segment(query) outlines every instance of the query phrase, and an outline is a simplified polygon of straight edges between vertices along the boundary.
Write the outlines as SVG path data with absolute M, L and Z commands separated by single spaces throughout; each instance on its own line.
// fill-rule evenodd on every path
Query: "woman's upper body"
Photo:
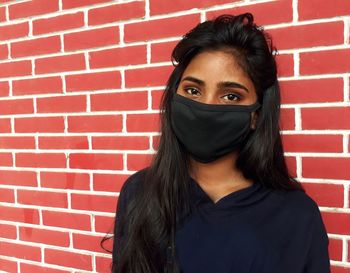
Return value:
M 231 193 L 214 202 L 193 178 L 189 180 L 191 191 L 191 212 L 176 229 L 176 259 L 183 273 L 211 273 L 215 272 L 228 273 L 330 273 L 330 264 L 328 250 L 328 237 L 318 206 L 314 200 L 302 191 L 287 191 L 270 189 L 260 183 L 256 183 Z M 116 251 L 121 239 L 118 227 L 118 219 L 124 212 L 128 203 L 133 197 L 136 190 L 144 176 L 144 168 L 130 176 L 125 182 L 121 190 L 118 201 L 115 225 L 115 239 L 113 249 L 113 259 L 116 259 Z
M 155 153 L 146 172 L 140 170 L 128 178 L 120 193 L 115 225 L 115 243 L 113 247 L 113 273 L 197 273 L 329 273 L 328 238 L 317 204 L 303 190 L 302 185 L 291 176 L 286 164 L 280 132 L 280 94 L 274 48 L 270 39 L 263 30 L 254 23 L 252 14 L 245 13 L 237 16 L 225 14 L 199 24 L 184 35 L 172 52 L 172 57 L 177 63 L 168 80 L 160 105 L 160 124 L 161 132 Z M 167 263 L 165 272 L 163 267 L 170 257 L 176 259 L 176 263 Z M 172 266 L 178 264 L 181 270 Z

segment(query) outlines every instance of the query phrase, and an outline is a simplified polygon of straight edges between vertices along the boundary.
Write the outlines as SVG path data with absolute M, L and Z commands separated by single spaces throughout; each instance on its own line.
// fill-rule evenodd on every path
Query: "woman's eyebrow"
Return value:
M 249 91 L 245 86 L 240 84 L 236 82 L 226 81 L 222 81 L 224 82 L 219 82 L 217 85 L 218 88 L 225 88 L 229 87 L 234 88 L 239 88 L 244 90 L 249 93 Z M 184 81 L 186 80 L 194 82 L 202 86 L 205 86 L 205 82 L 204 81 L 194 77 L 190 76 L 187 76 L 183 78 L 182 81 Z

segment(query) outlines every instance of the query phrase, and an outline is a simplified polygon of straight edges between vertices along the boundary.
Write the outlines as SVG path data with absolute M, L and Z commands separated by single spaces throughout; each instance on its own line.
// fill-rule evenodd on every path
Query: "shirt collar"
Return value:
M 223 197 L 215 203 L 211 199 L 194 178 L 189 177 L 190 188 L 192 204 L 199 207 L 205 208 L 211 210 L 228 210 L 232 212 L 234 210 L 240 209 L 244 207 L 250 206 L 259 201 L 265 197 L 273 190 L 269 188 L 258 182 L 255 182 L 251 185 L 247 187 L 240 189 L 230 193 Z

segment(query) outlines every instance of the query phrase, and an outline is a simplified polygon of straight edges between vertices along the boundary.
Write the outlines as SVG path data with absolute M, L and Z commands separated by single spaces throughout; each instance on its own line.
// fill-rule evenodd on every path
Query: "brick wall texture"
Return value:
M 350 97 L 349 92 L 350 58 L 349 32 L 350 18 L 350 1 L 346 0 L 232 0 L 208 0 L 198 1 L 176 0 L 144 0 L 118 1 L 96 0 L 24 0 L 16 1 L 0 0 L 0 272 L 19 273 L 44 273 L 110 272 L 111 255 L 101 248 L 99 243 L 106 233 L 112 233 L 116 204 L 120 189 L 128 175 L 146 166 L 157 149 L 159 134 L 159 102 L 167 79 L 173 68 L 170 58 L 171 50 L 184 33 L 199 23 L 223 13 L 253 12 L 256 23 L 263 26 L 270 33 L 279 52 L 277 59 L 282 98 L 281 119 L 282 138 L 288 166 L 294 176 L 305 185 L 308 193 L 319 205 L 329 236 L 332 273 L 350 273 L 350 209 L 349 205 L 350 165 Z M 111 249 L 112 239 L 105 246 Z

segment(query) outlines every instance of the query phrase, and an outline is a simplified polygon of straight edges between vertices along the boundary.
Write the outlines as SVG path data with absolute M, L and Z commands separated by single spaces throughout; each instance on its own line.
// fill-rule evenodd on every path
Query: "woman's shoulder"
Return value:
M 285 207 L 291 212 L 289 216 L 291 220 L 289 222 L 294 231 L 300 230 L 303 235 L 299 238 L 308 238 L 305 242 L 308 252 L 307 263 L 305 272 L 330 272 L 328 248 L 329 242 L 327 230 L 318 204 L 313 197 L 311 197 L 308 193 L 301 190 L 286 192 L 285 199 L 286 197 Z
M 297 215 L 301 217 L 311 219 L 320 217 L 320 210 L 318 204 L 313 197 L 310 196 L 306 191 L 300 190 L 290 190 L 284 192 L 284 197 L 283 206 L 284 210 L 288 211 L 289 213 L 293 215 Z
M 124 182 L 120 190 L 119 197 L 120 198 L 121 198 L 125 201 L 127 201 L 134 196 L 137 190 L 140 186 L 141 185 L 141 181 L 144 179 L 146 171 L 147 171 L 148 167 L 139 170 L 130 175 Z

